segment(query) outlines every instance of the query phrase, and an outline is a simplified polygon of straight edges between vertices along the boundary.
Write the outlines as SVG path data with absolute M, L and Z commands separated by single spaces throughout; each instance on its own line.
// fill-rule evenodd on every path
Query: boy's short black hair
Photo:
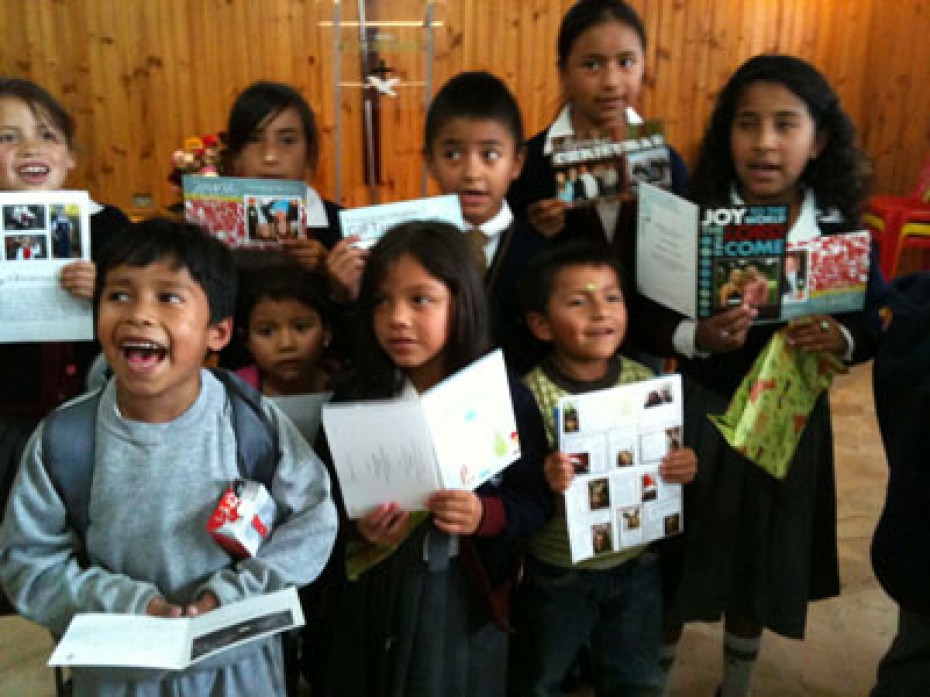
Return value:
M 485 71 L 462 72 L 449 80 L 437 93 L 427 112 L 424 136 L 424 151 L 430 152 L 439 131 L 455 118 L 492 121 L 503 127 L 513 137 L 515 150 L 522 146 L 524 135 L 522 120 L 518 104 L 505 83 L 495 76 Z
M 177 270 L 185 269 L 204 292 L 209 302 L 211 326 L 234 315 L 238 279 L 232 252 L 221 242 L 196 225 L 157 217 L 128 225 L 105 246 L 97 263 L 97 275 L 93 303 L 95 315 L 97 314 L 107 273 L 118 266 L 144 267 L 159 261 L 168 262 Z
M 0 98 L 14 98 L 23 101 L 37 118 L 47 117 L 51 126 L 60 131 L 65 136 L 67 147 L 73 151 L 74 145 L 75 123 L 73 118 L 59 102 L 47 91 L 37 84 L 29 80 L 20 78 L 0 78 Z
M 575 241 L 548 248 L 533 258 L 526 267 L 521 284 L 521 297 L 525 313 L 535 312 L 548 317 L 548 308 L 555 284 L 555 277 L 562 270 L 576 266 L 608 266 L 614 270 L 623 290 L 624 276 L 619 263 L 606 245 L 585 241 Z

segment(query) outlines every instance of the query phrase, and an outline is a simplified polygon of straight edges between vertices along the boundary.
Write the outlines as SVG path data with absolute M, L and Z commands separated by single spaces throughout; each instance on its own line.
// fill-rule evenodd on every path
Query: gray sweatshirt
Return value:
M 108 383 L 101 398 L 96 427 L 96 455 L 86 538 L 90 567 L 82 570 L 75 556 L 77 537 L 68 527 L 65 509 L 42 465 L 41 424 L 30 441 L 12 491 L 0 535 L 0 584 L 21 614 L 61 634 L 74 614 L 81 612 L 144 613 L 150 600 L 159 595 L 176 604 L 192 603 L 202 591 L 213 590 L 222 604 L 292 585 L 304 585 L 317 577 L 329 557 L 338 524 L 326 470 L 291 422 L 267 399 L 262 402 L 278 433 L 281 457 L 270 491 L 278 506 L 278 524 L 253 559 L 235 560 L 211 538 L 205 526 L 223 491 L 239 474 L 230 405 L 223 385 L 207 370 L 201 372 L 202 389 L 195 403 L 173 422 L 155 424 L 131 421 L 120 416 L 115 399 L 115 382 Z M 183 672 L 158 673 L 115 669 L 82 669 L 74 671 L 75 695 L 149 695 L 172 694 L 223 695 L 284 695 L 284 677 L 278 639 L 272 638 L 222 653 Z

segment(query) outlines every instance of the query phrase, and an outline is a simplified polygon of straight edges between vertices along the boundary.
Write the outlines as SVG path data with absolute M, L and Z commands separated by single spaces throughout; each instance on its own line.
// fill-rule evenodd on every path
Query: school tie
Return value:
M 487 258 L 485 250 L 485 246 L 489 240 L 488 236 L 479 229 L 480 228 L 469 228 L 465 233 L 466 238 L 471 246 L 474 260 L 480 271 L 483 277 L 487 270 Z

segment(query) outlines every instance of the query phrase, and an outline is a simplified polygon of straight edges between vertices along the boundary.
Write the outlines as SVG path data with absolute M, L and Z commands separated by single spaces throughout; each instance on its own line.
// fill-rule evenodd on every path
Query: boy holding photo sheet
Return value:
M 659 685 L 658 662 L 661 609 L 661 580 L 657 556 L 640 546 L 614 553 L 609 526 L 592 526 L 593 558 L 573 565 L 564 506 L 559 505 L 555 517 L 531 540 L 517 613 L 518 637 L 515 683 L 518 694 L 559 694 L 559 684 L 578 650 L 590 641 L 597 694 L 613 694 L 635 688 L 654 688 Z M 523 287 L 528 326 L 537 338 L 552 344 L 552 352 L 523 380 L 533 391 L 542 412 L 551 450 L 545 461 L 545 476 L 554 496 L 565 492 L 584 463 L 557 449 L 555 406 L 562 397 L 643 381 L 653 377 L 646 367 L 616 354 L 626 332 L 627 315 L 618 267 L 600 246 L 574 243 L 558 247 L 538 256 L 528 267 Z M 698 463 L 692 450 L 673 446 L 669 438 L 657 472 L 666 483 L 689 483 L 694 477 Z M 606 481 L 594 479 L 588 484 L 590 509 L 610 505 Z M 658 482 L 643 476 L 643 499 L 656 493 Z M 584 427 L 578 414 L 570 415 L 566 409 L 564 423 L 579 430 Z M 631 509 L 625 525 L 639 527 L 641 515 Z M 618 450 L 618 466 L 625 466 L 631 454 Z M 662 409 L 661 389 L 657 405 L 648 409 Z

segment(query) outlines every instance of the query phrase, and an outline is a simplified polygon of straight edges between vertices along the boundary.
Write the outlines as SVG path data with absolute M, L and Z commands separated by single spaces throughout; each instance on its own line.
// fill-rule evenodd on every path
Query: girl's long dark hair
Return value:
M 358 303 L 359 314 L 355 369 L 346 386 L 347 399 L 389 398 L 398 395 L 403 385 L 404 378 L 381 347 L 374 332 L 373 316 L 378 295 L 391 266 L 403 256 L 411 256 L 430 274 L 442 282 L 450 291 L 452 308 L 448 341 L 445 347 L 445 374 L 449 375 L 480 357 L 489 347 L 487 307 L 482 278 L 467 241 L 461 231 L 449 224 L 432 221 L 417 221 L 400 224 L 388 231 L 371 250 L 362 279 Z
M 825 147 L 818 157 L 810 161 L 801 176 L 801 183 L 813 190 L 820 208 L 836 207 L 848 222 L 856 220 L 867 191 L 867 163 L 862 151 L 856 146 L 854 126 L 843 110 L 836 93 L 822 74 L 810 64 L 796 57 L 784 55 L 759 55 L 745 62 L 733 75 L 720 93 L 702 144 L 697 165 L 691 178 L 690 196 L 694 201 L 706 205 L 728 205 L 731 185 L 737 180 L 730 144 L 731 131 L 739 101 L 748 86 L 759 81 L 782 85 L 804 102 L 819 134 L 826 139 Z

